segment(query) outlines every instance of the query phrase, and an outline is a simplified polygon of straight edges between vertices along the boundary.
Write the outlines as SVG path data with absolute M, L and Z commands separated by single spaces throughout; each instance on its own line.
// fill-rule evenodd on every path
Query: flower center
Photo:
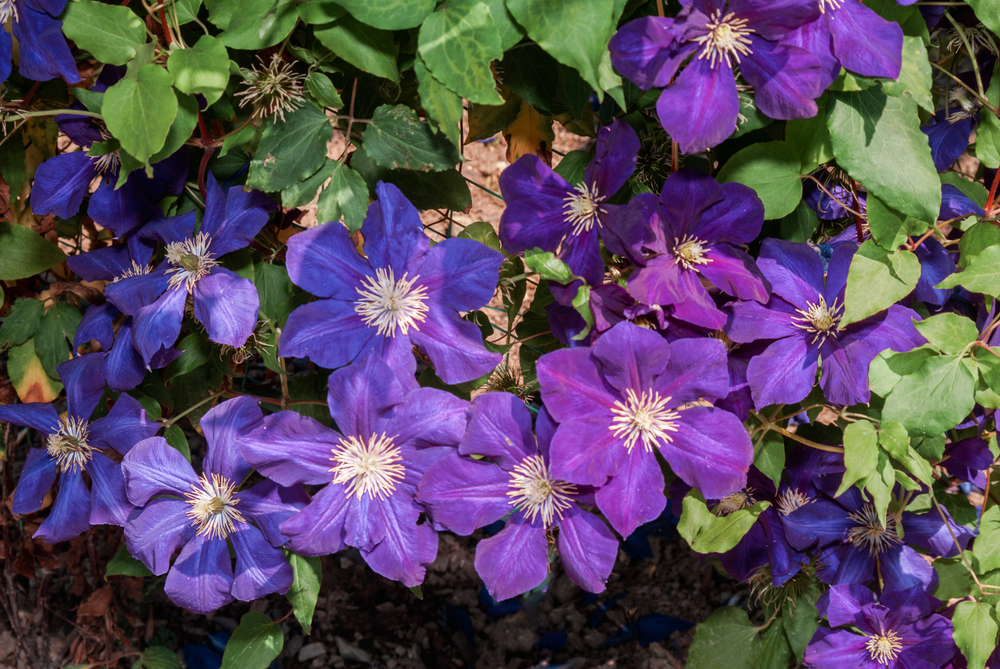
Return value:
M 889 631 L 879 635 L 873 636 L 869 638 L 865 645 L 872 660 L 882 665 L 886 665 L 895 660 L 898 655 L 901 651 L 903 646 L 901 637 L 893 631 Z
M 7 20 L 12 17 L 15 23 L 19 21 L 19 15 L 17 8 L 16 0 L 0 0 L 0 23 L 6 23 Z
M 513 468 L 508 486 L 510 490 L 506 494 L 510 498 L 509 502 L 514 508 L 523 512 L 531 523 L 540 515 L 546 528 L 551 527 L 554 521 L 561 520 L 564 511 L 572 505 L 571 499 L 576 493 L 576 485 L 551 478 L 546 463 L 541 455 L 534 455 L 526 458 Z
M 120 155 L 120 150 L 116 149 L 100 156 L 92 156 L 91 159 L 95 164 L 95 169 L 102 177 L 110 170 L 117 170 L 120 166 L 121 162 Z M 112 139 L 112 135 L 104 128 L 100 128 L 101 137 L 106 141 Z M 0 14 L 2 14 L 2 5 L 0 5 Z M 5 0 L 0 0 L 1 3 Z
M 566 218 L 573 226 L 571 234 L 577 236 L 584 232 L 588 232 L 596 226 L 600 226 L 599 215 L 606 212 L 600 205 L 607 198 L 599 194 L 596 185 L 589 187 L 585 182 L 576 186 L 577 192 L 569 195 L 564 199 L 565 203 L 563 209 Z
M 139 265 L 135 260 L 131 260 L 131 267 L 127 268 L 123 273 L 115 277 L 110 283 L 115 283 L 121 280 L 144 275 L 149 273 L 153 268 L 149 265 Z
M 246 523 L 245 519 L 235 506 L 240 501 L 235 495 L 236 485 L 227 478 L 218 474 L 211 474 L 211 478 L 203 474 L 196 483 L 191 484 L 192 491 L 184 494 L 186 502 L 193 508 L 185 513 L 192 521 L 192 525 L 198 526 L 197 535 L 206 535 L 210 539 L 225 539 L 235 530 L 234 522 Z
M 724 516 L 734 513 L 753 504 L 754 500 L 752 496 L 753 488 L 748 488 L 736 492 L 722 499 L 719 503 L 716 508 L 717 515 Z
M 713 338 L 718 340 L 723 343 L 727 352 L 731 352 L 739 348 L 741 345 L 735 342 L 722 330 L 715 330 L 709 335 Z
M 654 447 L 660 448 L 665 443 L 672 443 L 672 438 L 667 432 L 678 432 L 678 425 L 674 421 L 680 417 L 680 413 L 666 408 L 671 399 L 669 396 L 662 398 L 654 391 L 643 391 L 639 396 L 631 389 L 626 389 L 627 404 L 616 401 L 611 411 L 614 415 L 610 428 L 615 437 L 625 439 L 625 446 L 629 454 L 640 439 L 646 452 L 652 452 Z
M 685 235 L 682 239 L 675 239 L 674 255 L 676 264 L 680 264 L 685 269 L 690 270 L 695 269 L 695 265 L 704 265 L 710 263 L 712 258 L 705 258 L 704 256 L 707 250 L 703 241 L 689 235 Z
M 780 514 L 786 516 L 805 505 L 811 502 L 812 498 L 796 490 L 789 489 L 781 493 L 778 498 L 777 503 L 778 510 Z
M 825 14 L 828 8 L 831 10 L 836 10 L 840 9 L 843 0 L 820 0 L 820 11 Z
M 818 340 L 821 347 L 828 337 L 837 338 L 836 330 L 842 316 L 843 307 L 838 305 L 838 299 L 835 299 L 832 305 L 828 306 L 823 295 L 819 295 L 817 303 L 807 303 L 807 310 L 796 309 L 796 312 L 802 316 L 792 317 L 794 326 L 814 334 L 811 344 L 816 344 Z
M 848 516 L 852 520 L 859 524 L 848 531 L 848 541 L 860 548 L 866 548 L 871 556 L 875 556 L 883 552 L 895 544 L 902 543 L 895 530 L 896 522 L 892 516 L 887 516 L 886 525 L 883 525 L 873 505 L 865 504 L 861 510 Z
M 333 484 L 347 484 L 345 495 L 354 494 L 359 501 L 366 493 L 370 498 L 377 497 L 381 500 L 388 498 L 394 491 L 397 483 L 401 482 L 405 475 L 401 451 L 386 434 L 378 435 L 373 433 L 367 441 L 363 441 L 354 436 L 342 438 L 337 448 L 332 449 L 333 456 L 329 459 L 337 464 L 328 471 L 335 474 Z
M 712 68 L 716 67 L 717 62 L 724 61 L 731 69 L 733 59 L 739 65 L 740 57 L 752 54 L 750 47 L 751 41 L 748 37 L 755 30 L 747 28 L 748 20 L 736 18 L 734 13 L 730 12 L 723 17 L 721 10 L 716 10 L 706 25 L 709 32 L 693 40 L 704 46 L 697 59 L 708 58 Z
M 58 432 L 49 436 L 47 442 L 47 453 L 55 459 L 60 470 L 64 472 L 74 471 L 78 468 L 82 471 L 87 463 L 92 457 L 93 448 L 87 444 L 88 434 L 88 425 L 86 420 L 68 417 L 60 419 L 60 427 Z
M 355 305 L 355 312 L 360 315 L 367 326 L 377 328 L 379 335 L 395 337 L 398 332 L 403 335 L 408 334 L 409 329 L 419 330 L 417 323 L 425 321 L 429 308 L 426 304 L 427 290 L 425 286 L 413 287 L 419 276 L 407 280 L 407 272 L 396 282 L 392 267 L 376 269 L 376 277 L 365 277 L 360 288 L 356 289 L 360 296 Z
M 175 288 L 183 284 L 188 293 L 192 291 L 198 280 L 209 273 L 211 269 L 219 264 L 213 254 L 209 252 L 212 240 L 207 233 L 201 232 L 193 238 L 169 244 L 166 249 L 166 258 L 173 267 L 168 270 L 168 274 L 172 274 L 169 281 L 170 288 Z

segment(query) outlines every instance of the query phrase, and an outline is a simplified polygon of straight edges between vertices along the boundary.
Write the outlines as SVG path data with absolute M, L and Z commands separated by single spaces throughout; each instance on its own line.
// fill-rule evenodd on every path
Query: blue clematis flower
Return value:
M 76 64 L 62 31 L 62 22 L 57 19 L 67 4 L 67 0 L 7 0 L 0 4 L 0 24 L 4 25 L 11 20 L 12 33 L 0 28 L 0 81 L 6 81 L 12 72 L 13 38 L 17 39 L 19 46 L 19 72 L 23 77 L 37 81 L 45 81 L 61 76 L 69 83 L 81 82 Z

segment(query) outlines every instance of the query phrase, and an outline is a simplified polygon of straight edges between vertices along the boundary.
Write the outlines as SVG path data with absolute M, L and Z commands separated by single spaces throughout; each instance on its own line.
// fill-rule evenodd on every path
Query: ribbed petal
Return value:
M 311 500 L 301 486 L 282 487 L 268 479 L 255 485 L 248 490 L 239 493 L 239 511 L 249 520 L 253 521 L 270 544 L 276 548 L 281 546 L 289 539 L 280 531 L 280 525 L 305 507 Z
M 378 335 L 376 329 L 368 327 L 356 312 L 352 303 L 330 299 L 311 303 L 295 309 L 290 316 L 279 341 L 279 355 L 286 357 L 308 358 L 320 366 L 329 369 L 335 369 L 351 363 L 361 352 L 370 349 L 372 340 Z M 330 341 L 337 341 L 337 346 L 331 346 Z
M 102 305 L 89 305 L 74 335 L 74 348 L 78 348 L 92 340 L 98 341 L 102 350 L 107 351 L 112 348 L 115 338 L 113 322 L 121 312 L 112 304 L 106 303 Z
M 370 205 L 367 216 L 361 230 L 364 240 L 364 249 L 372 268 L 392 268 L 396 277 L 402 277 L 412 263 L 429 250 L 430 244 L 416 209 L 403 195 L 396 186 L 379 182 L 376 186 L 377 200 Z
M 54 156 L 40 165 L 37 170 L 32 193 L 32 208 L 34 212 L 41 214 L 51 213 L 63 219 L 68 219 L 78 213 L 84 197 L 87 193 L 90 183 L 97 174 L 94 162 L 83 150 Z
M 502 355 L 487 350 L 484 345 L 482 334 L 477 325 L 462 319 L 455 313 L 432 307 L 416 332 L 411 331 L 410 338 L 430 359 L 437 376 L 447 384 L 457 384 L 474 380 L 492 371 L 502 361 Z
M 697 153 L 720 143 L 735 131 L 740 106 L 733 70 L 723 62 L 716 61 L 716 68 L 711 67 L 708 59 L 693 59 L 676 80 L 661 93 L 657 103 L 657 112 L 664 129 L 679 144 L 681 151 L 687 154 Z
M 201 419 L 200 424 L 208 443 L 208 448 L 202 466 L 206 473 L 219 474 L 238 485 L 250 473 L 251 468 L 240 452 L 240 445 L 249 433 L 263 425 L 263 415 L 255 398 L 243 396 L 228 400 L 214 407 Z
M 752 358 L 748 366 L 747 375 L 755 405 L 758 410 L 773 404 L 793 404 L 805 398 L 813 388 L 818 365 L 819 349 L 808 345 L 806 336 L 791 336 L 772 343 L 763 353 Z
M 238 185 L 224 190 L 219 187 L 213 175 L 209 172 L 206 186 L 208 193 L 205 212 L 200 232 L 206 233 L 211 239 L 210 251 L 217 257 L 250 246 L 254 238 L 267 222 L 277 205 L 262 192 L 254 190 L 248 192 Z
M 359 254 L 346 227 L 335 220 L 306 230 L 289 238 L 286 258 L 288 274 L 293 282 L 318 297 L 352 301 L 358 298 L 357 289 L 365 278 L 374 274 L 366 259 Z
M 428 291 L 428 300 L 436 302 L 441 308 L 459 311 L 469 311 L 481 308 L 491 300 L 496 289 L 500 267 L 504 259 L 502 254 L 475 240 L 452 238 L 436 244 L 424 257 L 417 271 L 420 278 L 416 285 L 426 287 Z
M 126 496 L 126 486 L 120 465 L 101 453 L 95 453 L 87 466 L 87 471 L 91 478 L 91 509 L 89 521 L 91 525 L 102 525 L 109 524 L 124 526 L 133 508 Z
M 89 418 L 99 403 L 103 395 L 105 382 L 101 369 L 107 354 L 103 353 L 91 353 L 60 364 L 56 369 L 65 387 L 67 398 L 67 413 L 72 417 L 85 420 Z
M 113 346 L 109 352 L 103 367 L 103 372 L 108 385 L 112 390 L 119 391 L 131 390 L 139 385 L 145 377 L 147 369 L 146 364 L 138 350 L 136 350 L 132 337 L 132 317 L 128 317 L 123 323 Z M 152 367 L 157 356 L 149 362 Z M 110 306 L 117 311 L 111 304 Z
M 381 523 L 385 528 L 384 538 L 371 549 L 361 548 L 362 555 L 373 571 L 385 577 L 402 582 L 406 587 L 414 587 L 424 580 L 425 566 L 433 562 L 436 556 L 438 544 L 438 535 L 429 523 L 417 525 L 420 512 L 410 497 L 398 493 L 391 496 L 386 504 L 380 504 L 375 507 L 381 518 Z
M 824 72 L 821 62 L 809 52 L 794 46 L 772 42 L 750 35 L 752 54 L 746 57 L 741 64 L 741 72 L 755 90 L 754 104 L 769 117 L 777 119 L 789 119 L 808 118 L 815 116 L 818 110 L 815 100 L 821 93 L 820 82 Z
M 45 496 L 50 490 L 56 479 L 58 472 L 57 461 L 43 448 L 30 448 L 16 487 L 13 494 L 12 511 L 16 514 L 30 514 L 41 508 Z
M 572 581 L 589 592 L 603 592 L 616 560 L 619 542 L 604 522 L 573 504 L 558 523 L 559 530 L 557 545 L 560 557 L 567 574 Z
M 770 293 L 769 284 L 757 267 L 751 256 L 742 250 L 727 244 L 719 244 L 709 249 L 705 256 L 709 260 L 708 264 L 699 267 L 700 274 L 725 293 L 744 300 L 754 300 L 761 303 L 767 302 Z
M 162 349 L 172 347 L 179 335 L 188 294 L 181 286 L 167 291 L 153 303 L 139 309 L 134 318 L 132 336 L 133 344 L 147 362 Z
M 203 535 L 196 536 L 186 544 L 167 576 L 164 586 L 165 593 L 176 604 L 195 613 L 206 614 L 219 608 L 234 600 L 231 590 L 233 586 L 233 576 L 232 563 L 227 542 L 223 539 L 210 539 Z
M 661 447 L 661 452 L 675 473 L 688 484 L 699 489 L 706 499 L 720 499 L 741 489 L 746 485 L 746 476 L 753 459 L 753 447 L 740 420 L 732 414 L 717 408 L 697 406 L 682 410 L 677 421 L 677 431 L 669 434 L 673 438 Z
M 663 474 L 654 454 L 645 450 L 641 444 L 637 444 L 630 453 L 625 454 L 616 472 L 609 482 L 598 490 L 596 496 L 597 505 L 614 529 L 623 537 L 627 537 L 640 525 L 658 518 L 667 503 L 663 491 L 665 486 Z
M 509 471 L 526 457 L 537 452 L 532 426 L 531 414 L 520 398 L 508 393 L 488 393 L 477 396 L 473 401 L 469 415 L 468 426 L 458 450 L 464 455 L 480 455 L 490 457 L 503 469 Z
M 265 417 L 263 425 L 240 439 L 241 453 L 250 465 L 269 478 L 285 486 L 300 484 L 318 485 L 330 482 L 334 476 L 329 471 L 333 465 L 332 452 L 339 444 L 341 437 L 339 433 L 324 426 L 314 419 L 291 411 L 282 411 Z
M 236 556 L 236 568 L 231 593 L 237 599 L 244 601 L 252 601 L 272 593 L 286 593 L 295 579 L 292 570 L 280 548 L 274 548 L 266 540 L 260 530 L 244 523 L 237 523 L 235 532 L 230 535 Z
M 85 484 L 81 469 L 62 471 L 59 477 L 58 491 L 48 517 L 38 528 L 32 538 L 42 538 L 46 543 L 54 544 L 72 539 L 90 528 L 90 517 L 91 505 L 90 492 Z
M 0 405 L 0 422 L 10 423 L 16 425 L 33 428 L 45 435 L 53 434 L 59 431 L 61 423 L 58 413 L 50 403 L 27 403 L 25 404 L 12 404 Z
M 499 178 L 499 183 L 506 206 L 500 218 L 499 236 L 507 253 L 519 253 L 536 247 L 546 251 L 555 252 L 561 240 L 572 228 L 563 211 L 568 197 L 576 193 L 576 189 L 564 179 L 555 173 L 536 156 L 528 155 L 520 158 L 502 172 Z
M 19 57 L 18 70 L 23 77 L 36 81 L 46 81 L 61 76 L 69 83 L 77 83 L 81 81 L 77 71 L 76 62 L 62 33 L 62 23 L 52 16 L 36 11 L 28 5 L 19 3 L 18 18 L 13 24 L 13 36 L 19 41 Z
M 508 495 L 510 475 L 495 464 L 461 457 L 452 452 L 440 460 L 427 471 L 418 486 L 417 501 L 428 508 L 434 521 L 459 535 L 468 536 L 477 529 L 503 518 L 512 511 Z
M 339 485 L 328 485 L 313 496 L 310 504 L 299 513 L 281 524 L 281 533 L 291 538 L 287 546 L 289 550 L 302 555 L 325 555 L 337 552 L 345 547 L 345 532 L 344 528 L 346 517 L 352 498 L 344 493 L 344 487 Z
M 156 498 L 144 507 L 133 512 L 126 523 L 124 533 L 127 547 L 131 555 L 139 559 L 156 575 L 161 575 L 167 572 L 174 554 L 194 537 L 196 530 L 186 513 L 192 509 L 190 505 L 180 500 L 167 498 Z
M 670 83 L 682 61 L 677 55 L 679 47 L 671 30 L 674 20 L 669 18 L 646 16 L 627 23 L 612 37 L 609 46 L 613 64 L 616 70 L 642 89 L 662 88 Z
M 191 465 L 180 452 L 172 447 L 161 437 L 152 437 L 139 443 L 129 451 L 123 460 L 122 467 L 126 483 L 128 499 L 137 506 L 145 506 L 152 497 L 159 495 L 171 495 L 180 497 L 189 492 L 198 479 Z
M 129 395 L 121 394 L 108 415 L 90 424 L 89 428 L 91 445 L 103 448 L 112 448 L 123 455 L 127 454 L 132 447 L 142 441 L 154 436 L 160 427 L 158 423 L 149 420 L 147 415 L 140 403 Z
M 492 537 L 480 541 L 476 548 L 475 567 L 491 595 L 501 601 L 524 593 L 542 583 L 548 574 L 548 547 L 545 530 L 540 521 L 535 524 L 513 519 L 501 531 Z
M 253 332 L 258 320 L 259 296 L 253 283 L 222 267 L 216 267 L 207 275 L 200 278 L 194 286 L 193 297 L 195 316 L 205 327 L 211 341 L 234 347 L 241 347 Z
M 338 427 L 344 434 L 358 436 L 366 439 L 378 430 L 384 417 L 404 400 L 404 391 L 391 369 L 378 355 L 369 354 L 361 360 L 330 375 L 328 401 L 331 416 Z
M 170 267 L 165 260 L 152 271 L 146 274 L 128 278 L 109 284 L 105 289 L 105 298 L 123 312 L 132 316 L 136 316 L 142 308 L 155 302 L 168 288 L 170 277 L 167 272 Z
M 834 42 L 836 54 L 844 68 L 861 75 L 897 79 L 901 71 L 902 59 L 903 33 L 899 24 L 886 20 L 856 0 L 843 0 L 840 8 L 827 13 L 827 20 Z

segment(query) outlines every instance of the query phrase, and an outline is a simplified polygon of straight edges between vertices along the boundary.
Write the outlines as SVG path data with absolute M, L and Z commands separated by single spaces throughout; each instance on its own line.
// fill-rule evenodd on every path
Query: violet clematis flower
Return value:
M 506 393 L 488 393 L 474 398 L 469 415 L 469 425 L 457 452 L 449 453 L 427 470 L 418 487 L 417 500 L 429 508 L 435 522 L 460 535 L 467 536 L 477 529 L 507 517 L 505 529 L 477 544 L 475 566 L 491 595 L 499 601 L 517 596 L 541 584 L 548 575 L 550 535 L 570 579 L 588 592 L 602 592 L 615 563 L 619 543 L 605 523 L 579 506 L 579 502 L 593 506 L 593 489 L 561 481 L 551 476 L 548 452 L 555 425 L 545 408 L 539 414 L 534 437 L 530 412 L 519 398 Z M 482 455 L 490 460 L 477 460 L 461 456 Z
M 0 421 L 33 428 L 46 437 L 46 448 L 30 449 L 19 481 L 13 495 L 13 512 L 19 514 L 33 513 L 39 509 L 47 492 L 58 479 L 58 490 L 49 516 L 39 527 L 34 536 L 51 543 L 70 540 L 94 525 L 109 524 L 123 526 L 133 508 L 125 494 L 125 485 L 120 465 L 103 453 L 100 449 L 113 449 L 124 456 L 138 442 L 154 435 L 160 426 L 149 420 L 138 401 L 123 393 L 107 415 L 94 421 L 88 422 L 104 392 L 104 380 L 101 371 L 106 353 L 94 353 L 62 363 L 57 369 L 67 393 L 67 415 L 62 418 L 52 404 L 38 403 L 0 406 Z M 89 476 L 90 490 L 84 478 L 84 471 Z
M 736 183 L 720 184 L 711 177 L 695 170 L 685 169 L 673 174 L 667 179 L 658 202 L 652 194 L 637 195 L 636 200 L 654 234 L 654 241 L 645 245 L 652 253 L 645 266 L 637 269 L 628 280 L 628 290 L 640 303 L 672 306 L 673 317 L 710 329 L 721 329 L 727 320 L 702 284 L 703 278 L 727 294 L 743 299 L 767 302 L 771 288 L 749 255 L 737 246 L 753 241 L 759 234 L 764 221 L 764 207 L 752 188 Z
M 902 59 L 903 32 L 898 23 L 886 20 L 857 0 L 813 0 L 813 4 L 818 4 L 821 14 L 817 19 L 798 28 L 786 38 L 786 43 L 800 47 L 815 55 L 823 65 L 820 91 L 824 90 L 838 78 L 842 67 L 861 76 L 897 79 L 901 71 Z
M 510 253 L 520 253 L 535 248 L 555 253 L 578 275 L 594 286 L 601 284 L 604 276 L 604 263 L 600 254 L 599 238 L 603 239 L 607 248 L 613 253 L 642 262 L 639 246 L 642 241 L 643 225 L 637 212 L 627 206 L 611 205 L 606 203 L 625 183 L 635 168 L 640 142 L 634 130 L 624 121 L 618 120 L 599 131 L 596 146 L 596 157 L 586 168 L 583 184 L 571 185 L 534 155 L 523 156 L 502 172 L 499 182 L 506 206 L 501 218 L 499 233 L 504 249 Z
M 207 201 L 202 223 L 195 235 L 196 215 L 194 211 L 148 224 L 142 229 L 141 235 L 167 244 L 165 260 L 150 272 L 122 279 L 107 286 L 105 293 L 108 300 L 123 312 L 134 317 L 132 336 L 136 348 L 147 363 L 173 345 L 180 332 L 188 296 L 192 297 L 195 317 L 206 327 L 210 341 L 236 347 L 242 346 L 257 325 L 259 298 L 253 283 L 220 266 L 219 259 L 226 254 L 247 247 L 266 222 L 276 206 L 272 200 L 258 191 L 244 192 L 239 186 L 223 191 L 209 173 Z
M 965 152 L 969 145 L 972 132 L 978 125 L 978 109 L 970 105 L 969 110 L 962 107 L 952 107 L 946 110 L 940 110 L 934 114 L 930 123 L 920 128 L 927 135 L 931 150 L 933 161 L 938 172 L 944 172 Z
M 938 557 L 949 557 L 959 554 L 952 538 L 953 532 L 963 551 L 973 536 L 970 529 L 956 524 L 948 517 L 949 528 L 935 511 L 919 514 L 904 512 L 900 518 L 905 532 L 905 545 L 896 530 L 897 520 L 891 513 L 883 526 L 873 505 L 865 500 L 858 488 L 852 488 L 834 500 L 819 497 L 783 517 L 785 533 L 790 545 L 801 551 L 817 546 L 819 567 L 817 574 L 820 580 L 833 585 L 846 584 L 863 584 L 879 579 L 885 590 L 898 590 L 919 586 L 932 591 L 937 582 L 937 574 L 927 561 L 909 546 L 922 547 Z
M 606 332 L 592 348 L 563 349 L 540 357 L 537 368 L 544 404 L 559 425 L 551 444 L 552 477 L 569 482 L 600 487 L 595 496 L 598 507 L 621 536 L 629 536 L 638 525 L 657 518 L 665 507 L 663 474 L 656 457 L 657 450 L 682 480 L 699 489 L 706 498 L 722 498 L 744 487 L 753 455 L 750 440 L 738 417 L 717 408 L 685 405 L 705 397 L 725 397 L 729 388 L 725 346 L 716 339 L 690 340 L 668 343 L 657 333 L 623 321 Z
M 238 490 L 252 470 L 240 454 L 239 443 L 264 420 L 254 398 L 240 397 L 218 404 L 199 421 L 208 443 L 201 476 L 197 474 L 185 457 L 159 436 L 137 444 L 122 462 L 128 498 L 137 507 L 124 527 L 127 549 L 157 575 L 167 574 L 164 590 L 173 603 L 196 613 L 208 613 L 236 599 L 247 602 L 271 593 L 285 593 L 293 582 L 293 573 L 280 548 L 288 539 L 280 530 L 280 525 L 309 501 L 301 487 L 282 487 L 266 480 L 246 490 Z M 230 543 L 237 559 L 235 573 L 230 555 Z M 171 567 L 172 557 L 179 549 L 180 553 Z
M 895 304 L 885 312 L 846 326 L 841 326 L 848 269 L 858 245 L 846 243 L 834 246 L 825 282 L 822 257 L 809 246 L 775 239 L 765 239 L 757 265 L 771 283 L 773 294 L 766 306 L 750 301 L 735 302 L 731 307 L 732 317 L 726 331 L 734 342 L 748 343 L 760 340 L 775 340 L 764 352 L 750 360 L 747 371 L 753 399 L 758 409 L 774 404 L 793 404 L 805 398 L 813 388 L 820 356 L 823 360 L 821 386 L 829 402 L 846 405 L 869 401 L 868 369 L 872 360 L 883 350 L 908 351 L 926 342 L 913 326 L 911 319 L 920 319 L 915 311 Z
M 46 81 L 61 76 L 69 83 L 81 82 L 76 64 L 62 31 L 62 22 L 57 19 L 65 7 L 67 0 L 10 0 L 0 4 L 0 81 L 6 81 L 12 72 L 13 38 L 17 39 L 19 47 L 18 71 L 25 78 L 37 81 Z M 12 32 L 8 33 L 4 27 L 9 19 L 12 24 Z
M 411 349 L 415 345 L 429 357 L 438 376 L 448 385 L 470 381 L 492 371 L 502 356 L 485 349 L 478 326 L 461 318 L 459 312 L 479 309 L 491 300 L 496 287 L 503 255 L 478 242 L 459 238 L 446 239 L 431 248 L 416 209 L 395 186 L 379 183 L 376 189 L 379 199 L 370 206 L 361 230 L 366 257 L 359 253 L 347 228 L 335 221 L 302 232 L 289 240 L 287 258 L 288 273 L 293 282 L 321 299 L 293 311 L 279 341 L 280 356 L 307 357 L 324 368 L 341 368 L 373 350 L 404 376 L 413 376 L 417 365 Z
M 123 391 L 132 389 L 139 385 L 145 376 L 148 367 L 132 341 L 133 317 L 125 315 L 111 303 L 88 307 L 75 333 L 74 344 L 76 348 L 95 339 L 107 353 L 101 371 L 108 385 L 112 390 Z M 68 257 L 67 263 L 73 271 L 87 281 L 106 281 L 115 282 L 129 277 L 147 274 L 151 269 L 149 264 L 154 248 L 148 243 L 133 237 L 128 244 L 119 244 Z M 164 367 L 181 353 L 172 347 L 160 351 L 150 360 L 149 367 L 155 369 Z
M 854 215 L 846 210 L 844 205 L 865 214 L 867 213 L 866 204 L 866 196 L 864 192 L 858 192 L 858 206 L 855 207 L 851 190 L 844 186 L 836 183 L 830 182 L 824 186 L 830 194 L 821 189 L 813 181 L 807 181 L 804 187 L 804 200 L 816 213 L 818 218 L 822 220 L 836 220 Z
M 281 531 L 291 537 L 289 548 L 302 555 L 323 555 L 337 552 L 347 546 L 357 547 L 370 567 L 379 574 L 411 587 L 423 582 L 425 566 L 435 560 L 438 538 L 430 523 L 417 524 L 423 510 L 414 499 L 417 485 L 427 468 L 457 446 L 465 430 L 468 403 L 447 392 L 428 387 L 407 391 L 388 365 L 374 353 L 330 375 L 328 406 L 339 431 L 326 428 L 315 420 L 287 410 L 267 417 L 261 427 L 243 440 L 243 454 L 262 474 L 283 485 L 325 485 L 302 511 L 282 524 Z
M 818 110 L 815 100 L 821 93 L 822 66 L 818 58 L 789 39 L 789 33 L 821 16 L 818 0 L 681 0 L 683 9 L 675 19 L 647 17 L 627 23 L 610 41 L 612 62 L 618 71 L 642 88 L 665 87 L 656 105 L 662 126 L 686 154 L 697 153 L 720 143 L 735 131 L 740 105 L 735 76 L 736 67 L 755 90 L 754 102 L 765 115 L 777 119 L 814 117 Z M 680 66 L 690 59 L 686 68 L 673 80 Z
M 832 627 L 847 627 L 851 629 L 819 628 L 805 650 L 804 664 L 812 669 L 842 669 L 847 666 L 865 669 L 929 669 L 941 667 L 951 659 L 958 650 L 954 642 L 952 622 L 941 615 L 932 613 L 931 599 L 919 588 L 883 592 L 878 599 L 870 589 L 856 585 L 836 585 L 822 595 L 817 605 L 821 615 L 826 617 Z
M 994 459 L 988 445 L 987 441 L 980 437 L 972 437 L 947 444 L 944 453 L 944 458 L 940 465 L 952 476 L 962 481 L 972 483 L 981 489 L 985 489 L 986 485 L 985 470 L 989 469 Z

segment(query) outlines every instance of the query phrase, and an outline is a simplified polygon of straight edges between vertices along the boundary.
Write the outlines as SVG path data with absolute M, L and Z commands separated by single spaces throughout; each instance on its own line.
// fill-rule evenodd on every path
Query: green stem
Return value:
M 945 15 L 954 27 L 962 42 L 970 59 L 971 59 L 978 90 L 981 97 L 985 98 L 985 94 L 976 56 L 962 28 L 954 18 L 946 11 Z
M 188 408 L 187 410 L 171 418 L 164 421 L 164 426 L 169 428 L 182 418 L 203 405 L 214 400 L 226 392 L 224 391 L 220 391 L 211 395 L 205 399 Z
M 505 199 L 502 196 L 485 187 L 463 175 L 463 177 L 466 181 L 475 186 L 499 199 L 502 201 Z

